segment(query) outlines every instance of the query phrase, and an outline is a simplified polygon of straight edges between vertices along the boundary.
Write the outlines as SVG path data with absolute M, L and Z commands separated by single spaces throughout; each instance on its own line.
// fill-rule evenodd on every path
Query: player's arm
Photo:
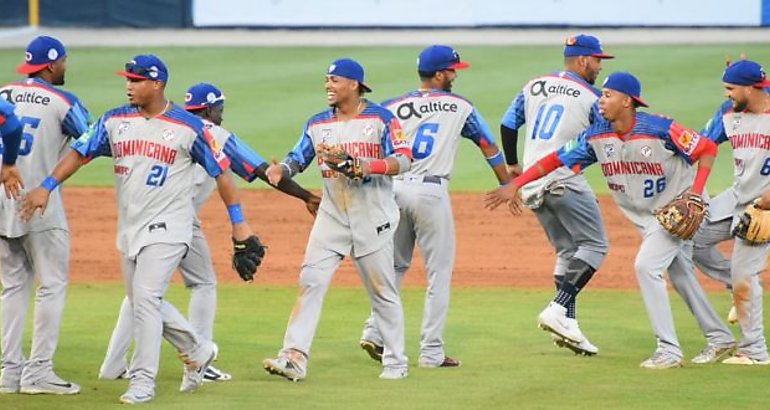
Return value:
M 522 90 L 513 101 L 503 116 L 500 126 L 500 131 L 502 144 L 508 171 L 512 177 L 514 177 L 521 174 L 522 170 L 519 164 L 517 148 L 518 148 L 518 130 L 526 122 L 524 106 L 525 104 L 524 94 Z
M 486 207 L 491 210 L 496 208 L 500 205 L 512 201 L 516 202 L 521 201 L 517 193 L 521 187 L 544 176 L 565 165 L 578 172 L 597 161 L 595 153 L 588 142 L 591 128 L 581 133 L 577 138 L 569 142 L 557 150 L 547 155 L 528 168 L 520 175 L 515 178 L 508 184 L 487 193 Z
M 363 166 L 363 175 L 377 174 L 386 175 L 397 175 L 408 171 L 411 167 L 411 163 L 413 159 L 411 147 L 397 118 L 388 112 L 391 116 L 385 118 L 385 126 L 381 141 L 385 154 L 385 158 L 364 161 Z
M 698 195 L 701 195 L 714 164 L 718 149 L 716 143 L 710 139 L 684 127 L 678 123 L 672 120 L 667 136 L 679 155 L 683 156 L 689 163 L 697 162 L 698 166 L 691 190 Z
M 466 120 L 461 132 L 461 136 L 471 139 L 479 148 L 483 154 L 487 162 L 492 169 L 497 179 L 499 184 L 507 184 L 511 178 L 506 167 L 503 154 L 498 148 L 494 140 L 494 135 L 481 114 L 474 108 Z
M 71 144 L 69 152 L 62 157 L 49 176 L 44 179 L 38 187 L 29 192 L 23 200 L 20 215 L 23 220 L 29 220 L 37 209 L 41 209 L 41 214 L 44 213 L 51 192 L 75 173 L 93 157 L 112 155 L 104 117 L 98 122 Z
M 15 199 L 19 197 L 24 186 L 20 172 L 15 164 L 17 159 L 24 126 L 13 112 L 13 108 L 11 105 L 5 113 L 0 113 L 0 134 L 2 137 L 3 151 L 2 170 L 0 170 L 0 185 L 4 186 L 6 197 Z

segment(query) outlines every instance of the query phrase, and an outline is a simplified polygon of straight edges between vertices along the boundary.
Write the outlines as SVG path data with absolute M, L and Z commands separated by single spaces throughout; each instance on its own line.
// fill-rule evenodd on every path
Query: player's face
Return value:
M 602 69 L 602 59 L 597 57 L 591 56 L 587 56 L 585 64 L 585 78 L 588 83 L 593 85 L 598 77 L 599 74 Z
M 601 96 L 599 100 L 599 106 L 600 112 L 605 119 L 609 121 L 613 121 L 620 117 L 620 113 L 630 106 L 633 106 L 631 98 L 625 94 L 612 89 L 604 88 Z
M 208 120 L 217 125 L 221 125 L 223 121 L 224 104 L 220 104 L 212 106 L 207 108 L 207 114 L 206 116 Z
M 743 111 L 747 108 L 748 104 L 748 87 L 744 86 L 738 86 L 734 84 L 728 83 L 724 83 L 725 92 L 725 96 L 731 100 L 735 111 Z
M 52 79 L 51 84 L 55 85 L 60 86 L 65 84 L 65 74 L 67 66 L 67 58 L 66 56 L 53 63 L 49 66 L 52 72 Z
M 354 99 L 359 99 L 357 84 L 357 81 L 344 77 L 333 75 L 327 75 L 325 84 L 327 103 L 331 106 L 336 106 Z
M 447 70 L 443 70 L 436 73 L 436 79 L 438 83 L 437 88 L 447 92 L 451 91 L 453 82 L 457 77 L 457 72 L 453 69 L 449 69 Z
M 160 82 L 156 81 L 141 79 L 135 79 L 127 78 L 126 85 L 126 94 L 130 104 L 141 107 L 144 106 L 156 98 L 158 90 L 162 88 Z

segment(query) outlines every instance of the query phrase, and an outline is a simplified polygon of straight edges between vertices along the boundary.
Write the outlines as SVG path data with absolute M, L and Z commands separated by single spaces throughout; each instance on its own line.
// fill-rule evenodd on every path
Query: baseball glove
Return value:
M 232 260 L 233 267 L 244 281 L 248 282 L 252 281 L 265 255 L 265 247 L 256 235 L 252 235 L 245 240 L 241 241 L 233 239 L 233 246 L 234 252 Z
M 745 208 L 744 213 L 739 217 L 739 221 L 733 230 L 733 235 L 745 240 L 752 244 L 761 244 L 770 242 L 770 210 L 765 210 L 761 209 L 759 200 L 755 200 Z
M 322 143 L 315 148 L 321 160 L 331 169 L 341 173 L 352 179 L 358 180 L 364 177 L 362 158 L 354 157 L 349 154 L 339 145 L 329 145 Z
M 701 224 L 707 213 L 707 205 L 699 195 L 692 192 L 685 192 L 679 195 L 666 205 L 656 210 L 655 215 L 659 223 L 672 235 L 685 240 L 692 239 Z

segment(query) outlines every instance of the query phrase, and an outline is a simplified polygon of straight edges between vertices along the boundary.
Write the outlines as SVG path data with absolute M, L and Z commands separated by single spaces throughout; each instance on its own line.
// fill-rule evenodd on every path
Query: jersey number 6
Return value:
M 20 119 L 24 126 L 24 130 L 19 148 L 18 154 L 22 156 L 30 155 L 32 147 L 34 140 L 34 135 L 31 133 L 39 127 L 40 119 L 35 117 L 24 116 Z M 27 132 L 28 127 L 31 131 Z
M 412 148 L 412 154 L 414 159 L 423 159 L 427 157 L 431 154 L 434 142 L 434 138 L 439 128 L 439 123 L 423 123 L 417 130 Z

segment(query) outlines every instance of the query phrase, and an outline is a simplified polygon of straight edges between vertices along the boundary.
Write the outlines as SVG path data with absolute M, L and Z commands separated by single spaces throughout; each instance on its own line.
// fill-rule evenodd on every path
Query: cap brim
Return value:
M 595 54 L 591 54 L 591 56 L 596 57 L 602 59 L 611 59 L 615 58 L 615 56 L 604 53 L 593 53 Z
M 754 87 L 764 88 L 765 87 L 770 87 L 770 79 L 766 79 L 762 81 L 755 84 L 754 83 Z
M 649 107 L 649 106 L 644 100 L 639 97 L 636 97 L 632 96 L 630 97 L 640 105 L 644 107 Z
M 208 106 L 204 105 L 185 105 L 184 108 L 185 110 L 190 111 L 194 111 L 206 108 Z
M 128 72 L 129 71 L 121 70 L 115 72 L 116 74 L 127 78 L 143 80 L 151 80 L 151 78 L 137 74 Z
M 35 65 L 26 63 L 23 63 L 16 67 L 16 72 L 23 74 L 30 74 L 38 72 L 42 70 L 47 67 L 49 63 Z
M 468 62 L 464 61 L 460 61 L 456 63 L 449 67 L 451 69 L 465 69 L 470 67 L 470 65 Z

